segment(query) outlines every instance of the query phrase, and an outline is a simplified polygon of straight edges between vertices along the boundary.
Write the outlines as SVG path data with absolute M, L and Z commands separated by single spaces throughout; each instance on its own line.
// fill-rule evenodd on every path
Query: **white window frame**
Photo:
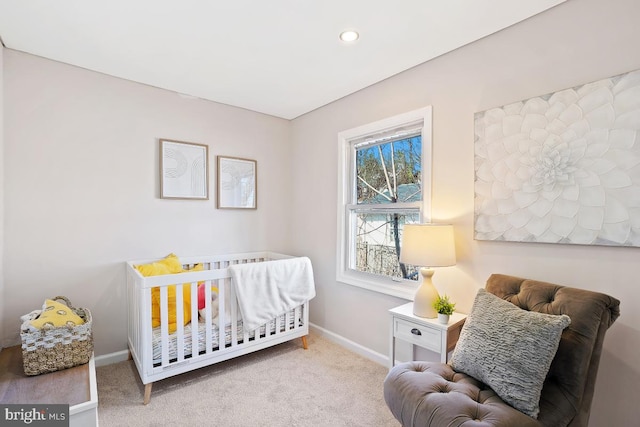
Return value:
M 391 131 L 395 128 L 401 128 L 416 122 L 422 121 L 422 202 L 420 207 L 420 223 L 430 222 L 431 212 L 432 161 L 432 106 L 422 108 L 351 129 L 343 131 L 338 134 L 338 190 L 337 213 L 337 264 L 336 280 L 339 282 L 406 299 L 412 300 L 418 285 L 417 281 L 387 277 L 379 275 L 357 271 L 349 267 L 350 246 L 348 233 L 350 229 L 348 222 L 350 217 L 349 212 L 349 206 L 353 206 L 356 188 L 355 177 L 355 145 L 352 141 L 361 140 L 369 136 Z M 404 203 L 394 205 L 394 211 L 407 207 L 417 207 L 413 203 Z

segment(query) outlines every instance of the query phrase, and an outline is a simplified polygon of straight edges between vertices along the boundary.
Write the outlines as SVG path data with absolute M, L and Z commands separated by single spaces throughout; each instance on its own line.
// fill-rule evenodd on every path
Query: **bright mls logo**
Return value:
M 0 406 L 0 425 L 5 426 L 26 426 L 49 427 L 69 427 L 69 404 L 63 404 L 4 404 Z

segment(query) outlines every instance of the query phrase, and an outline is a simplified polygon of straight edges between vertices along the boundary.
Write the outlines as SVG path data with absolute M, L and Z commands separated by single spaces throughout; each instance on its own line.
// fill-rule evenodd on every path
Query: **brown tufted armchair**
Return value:
M 540 410 L 537 420 L 509 406 L 487 386 L 466 374 L 456 372 L 447 364 L 415 361 L 400 364 L 391 369 L 384 383 L 384 398 L 393 414 L 405 427 L 476 426 L 508 426 L 587 427 L 605 332 L 619 316 L 619 301 L 605 294 L 510 276 L 495 274 L 488 279 L 485 289 L 525 310 L 554 314 L 567 314 L 571 319 L 571 324 L 563 331 L 560 343 L 543 386 L 540 402 Z

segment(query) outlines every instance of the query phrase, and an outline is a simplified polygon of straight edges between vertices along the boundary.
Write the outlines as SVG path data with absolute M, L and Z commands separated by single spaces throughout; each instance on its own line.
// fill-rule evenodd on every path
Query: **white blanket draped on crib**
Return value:
M 296 258 L 284 259 L 257 263 L 237 264 L 229 266 L 229 270 L 235 285 L 237 300 L 245 327 L 249 330 L 253 330 L 272 319 L 315 297 L 315 289 L 311 260 L 305 256 Z

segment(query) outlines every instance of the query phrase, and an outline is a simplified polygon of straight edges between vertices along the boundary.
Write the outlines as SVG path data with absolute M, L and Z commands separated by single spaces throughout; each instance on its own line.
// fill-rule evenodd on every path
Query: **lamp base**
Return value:
M 432 282 L 432 277 L 434 273 L 434 269 L 425 268 L 421 268 L 420 273 L 422 277 L 422 282 L 417 290 L 414 298 L 413 311 L 414 315 L 426 318 L 436 318 L 438 313 L 433 306 L 439 295 L 435 287 Z

